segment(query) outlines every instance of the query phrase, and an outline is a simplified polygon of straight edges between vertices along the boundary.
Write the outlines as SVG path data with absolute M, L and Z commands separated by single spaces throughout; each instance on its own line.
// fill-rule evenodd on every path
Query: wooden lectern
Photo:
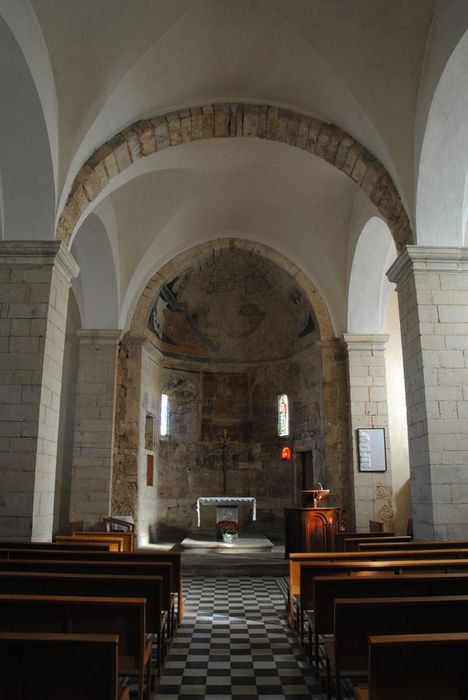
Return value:
M 313 489 L 313 490 L 303 491 L 304 507 L 285 508 L 285 557 L 288 558 L 290 552 L 317 552 L 334 551 L 334 535 L 339 529 L 339 507 L 321 507 L 317 505 L 328 496 L 329 490 Z M 311 507 L 308 505 L 312 501 Z

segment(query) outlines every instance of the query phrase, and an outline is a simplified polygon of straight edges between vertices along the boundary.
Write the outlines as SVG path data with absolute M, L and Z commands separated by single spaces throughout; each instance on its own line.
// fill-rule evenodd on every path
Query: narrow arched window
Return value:
M 280 394 L 277 399 L 277 412 L 278 416 L 277 429 L 277 433 L 279 437 L 285 437 L 289 436 L 289 413 L 288 396 L 285 394 Z
M 169 399 L 168 395 L 163 393 L 161 396 L 161 405 L 160 428 L 160 436 L 163 437 L 168 435 L 169 417 Z

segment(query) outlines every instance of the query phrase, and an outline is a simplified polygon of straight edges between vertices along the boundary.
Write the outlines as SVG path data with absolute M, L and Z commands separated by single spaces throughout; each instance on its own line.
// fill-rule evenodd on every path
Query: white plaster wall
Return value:
M 393 496 L 394 526 L 396 534 L 406 534 L 408 520 L 411 516 L 410 475 L 409 468 L 408 434 L 406 410 L 406 401 L 404 381 L 400 326 L 397 293 L 393 292 L 389 298 L 385 320 L 385 331 L 389 336 L 386 346 L 386 367 L 388 411 L 390 450 L 392 457 L 392 474 Z

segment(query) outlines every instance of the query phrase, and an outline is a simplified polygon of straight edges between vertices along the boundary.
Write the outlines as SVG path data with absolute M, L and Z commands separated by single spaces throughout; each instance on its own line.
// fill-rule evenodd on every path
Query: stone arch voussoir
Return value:
M 216 103 L 170 113 L 136 122 L 115 135 L 92 154 L 81 168 L 73 183 L 69 196 L 59 219 L 56 237 L 68 244 L 81 216 L 114 176 L 122 172 L 138 160 L 168 147 L 203 139 L 234 137 L 252 137 L 285 143 L 313 154 L 329 162 L 349 177 L 366 192 L 389 226 L 398 249 L 414 242 L 410 221 L 391 177 L 381 163 L 350 135 L 334 125 L 289 110 L 267 105 Z

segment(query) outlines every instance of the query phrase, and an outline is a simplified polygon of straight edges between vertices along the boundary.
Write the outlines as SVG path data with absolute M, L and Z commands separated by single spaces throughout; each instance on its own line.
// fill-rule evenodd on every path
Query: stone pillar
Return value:
M 388 272 L 389 279 L 397 285 L 400 312 L 407 404 L 414 537 L 424 539 L 468 538 L 468 250 L 464 248 L 447 248 L 408 246 L 399 256 Z
M 120 330 L 84 330 L 78 332 L 80 341 L 78 367 L 72 473 L 70 515 L 70 520 L 84 520 L 87 525 L 94 524 L 110 513 L 113 453 L 114 445 L 114 426 L 117 368 L 117 350 L 122 334 Z
M 352 335 L 348 334 L 343 337 L 347 345 L 350 395 L 350 417 L 351 421 L 356 527 L 358 531 L 369 531 L 369 520 L 381 521 L 387 530 L 391 530 L 393 526 L 392 487 L 388 427 L 388 413 L 384 348 L 388 335 Z M 387 470 L 383 472 L 359 472 L 359 461 L 357 432 L 358 428 L 383 428 L 385 432 L 386 458 Z
M 69 288 L 72 277 L 78 275 L 78 267 L 67 249 L 58 242 L 0 242 L 0 536 L 4 538 L 49 541 L 52 535 L 55 480 L 62 372 Z

